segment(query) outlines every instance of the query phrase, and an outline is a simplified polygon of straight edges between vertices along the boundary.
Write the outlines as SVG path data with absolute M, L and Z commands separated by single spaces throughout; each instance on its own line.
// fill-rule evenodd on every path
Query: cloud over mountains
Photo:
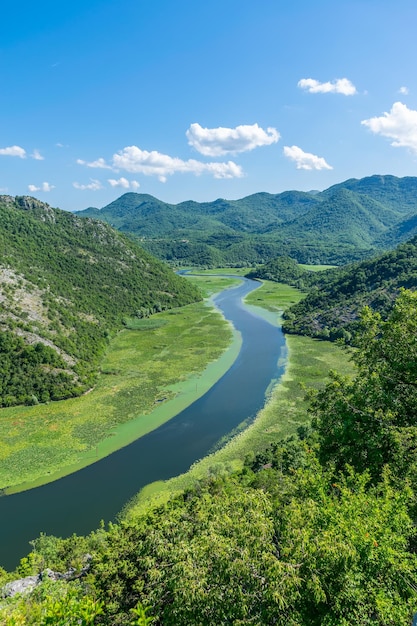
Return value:
M 235 154 L 252 150 L 255 148 L 272 144 L 278 142 L 280 134 L 275 128 L 269 127 L 265 130 L 257 124 L 249 125 L 240 125 L 234 128 L 219 127 L 215 128 L 203 128 L 199 123 L 192 123 L 186 133 L 189 145 L 205 156 L 216 157 L 228 154 Z
M 363 120 L 361 123 L 374 133 L 387 137 L 393 140 L 391 145 L 395 147 L 405 147 L 417 153 L 417 111 L 410 109 L 404 104 L 400 102 L 395 102 L 392 107 L 390 112 L 386 112 L 381 116 Z
M 296 169 L 311 170 L 320 170 L 325 169 L 329 170 L 334 169 L 325 160 L 324 158 L 317 156 L 311 153 L 305 152 L 297 146 L 293 145 L 294 146 L 285 146 L 283 150 L 285 156 L 296 163 Z

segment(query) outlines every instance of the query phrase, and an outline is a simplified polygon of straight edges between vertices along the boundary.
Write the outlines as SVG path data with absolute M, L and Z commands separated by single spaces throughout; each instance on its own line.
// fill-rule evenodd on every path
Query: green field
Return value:
M 129 443 L 165 422 L 206 392 L 229 368 L 239 351 L 240 338 L 208 301 L 154 315 L 150 320 L 127 320 L 127 327 L 112 340 L 101 366 L 101 372 L 97 385 L 82 397 L 53 403 L 8 408 L 0 410 L 0 489 L 8 493 L 40 485 L 77 470 Z M 233 280 L 214 277 L 206 281 L 205 292 L 207 296 L 233 284 Z M 203 281 L 199 278 L 189 278 L 199 284 Z
M 300 264 L 300 266 L 307 270 L 312 271 L 318 272 L 333 268 L 338 266 L 332 265 L 318 265 L 304 264 Z

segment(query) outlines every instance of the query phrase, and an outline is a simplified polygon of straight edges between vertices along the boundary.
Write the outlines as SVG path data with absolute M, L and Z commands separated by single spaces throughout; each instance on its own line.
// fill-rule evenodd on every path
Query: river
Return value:
M 111 521 L 129 500 L 144 486 L 154 481 L 167 479 L 184 472 L 197 460 L 206 455 L 220 439 L 229 433 L 243 421 L 254 417 L 264 404 L 266 392 L 272 381 L 278 380 L 284 369 L 277 363 L 285 352 L 285 341 L 281 330 L 245 306 L 241 299 L 260 284 L 244 278 L 238 287 L 225 290 L 215 298 L 215 304 L 242 335 L 242 347 L 235 362 L 219 381 L 203 396 L 176 416 L 155 430 L 111 455 L 77 472 L 41 487 L 0 498 L 0 565 L 11 571 L 21 558 L 30 551 L 29 541 L 44 533 L 65 537 L 74 533 L 85 534 L 98 527 L 100 520 Z

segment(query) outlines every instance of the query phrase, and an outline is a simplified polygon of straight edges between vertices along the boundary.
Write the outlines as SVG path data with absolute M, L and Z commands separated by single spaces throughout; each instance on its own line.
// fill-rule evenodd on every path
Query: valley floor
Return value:
M 0 490 L 7 494 L 13 493 L 45 484 L 89 465 L 128 444 L 161 425 L 204 394 L 229 368 L 238 354 L 240 345 L 239 337 L 209 301 L 209 296 L 236 282 L 231 279 L 213 277 L 206 280 L 204 287 L 206 301 L 167 311 L 154 316 L 149 320 L 132 320 L 133 329 L 125 328 L 112 340 L 102 365 L 96 387 L 82 397 L 32 406 L 11 407 L 0 411 L 0 439 L 2 443 L 0 455 Z
M 14 407 L 0 411 L 0 437 L 1 443 L 0 489 L 5 493 L 13 493 L 41 485 L 82 468 L 137 439 L 170 419 L 205 393 L 228 369 L 236 357 L 240 346 L 239 337 L 208 301 L 211 295 L 234 283 L 233 279 L 207 274 L 191 278 L 205 291 L 206 301 L 162 313 L 152 317 L 156 323 L 134 330 L 124 329 L 113 339 L 101 367 L 101 373 L 94 390 L 80 398 L 29 407 Z M 184 476 L 145 488 L 139 497 L 139 503 L 154 497 L 160 498 L 209 473 L 222 472 L 225 468 L 238 467 L 248 453 L 255 453 L 277 437 L 293 433 L 306 419 L 303 386 L 322 385 L 330 368 L 351 369 L 346 354 L 332 343 L 315 341 L 304 337 L 288 336 L 289 363 L 281 383 L 271 392 L 268 402 L 255 421 L 236 436 L 223 448 L 199 462 Z M 248 296 L 247 302 L 274 323 L 278 323 L 281 311 L 301 298 L 300 292 L 285 285 L 267 282 Z

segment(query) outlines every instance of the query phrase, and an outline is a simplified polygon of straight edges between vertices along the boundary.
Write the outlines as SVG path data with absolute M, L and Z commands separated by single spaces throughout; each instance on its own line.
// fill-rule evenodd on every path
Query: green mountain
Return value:
M 306 273 L 300 277 L 306 285 L 310 285 L 310 291 L 306 298 L 289 309 L 284 315 L 284 330 L 291 333 L 304 334 L 322 338 L 335 338 L 342 337 L 349 339 L 351 333 L 356 330 L 360 312 L 366 305 L 386 318 L 401 288 L 417 290 L 417 236 L 408 242 L 400 245 L 395 250 L 387 252 L 373 259 L 316 274 Z
M 122 327 L 123 318 L 187 304 L 200 297 L 192 286 L 123 235 L 101 221 L 80 218 L 71 213 L 55 209 L 33 198 L 0 196 L 0 353 L 0 406 L 59 399 L 80 394 L 90 386 L 109 336 Z
M 127 193 L 102 209 L 90 208 L 77 213 L 80 217 L 90 216 L 102 219 L 136 239 L 150 252 L 160 258 L 177 264 L 214 265 L 227 265 L 253 263 L 260 263 L 280 253 L 282 244 L 269 234 L 270 230 L 308 210 L 318 202 L 312 195 L 301 192 L 287 192 L 276 195 L 261 192 L 234 202 L 221 199 L 208 203 L 200 203 L 188 201 L 175 205 L 164 203 L 149 195 L 132 193 Z
M 187 206 L 169 205 L 147 194 L 127 193 L 100 210 L 92 208 L 82 211 L 78 215 L 95 217 L 111 223 L 116 229 L 134 234 L 137 238 L 163 237 L 174 233 L 176 237 L 182 237 L 185 229 L 198 231 L 221 226 L 220 222 L 214 221 L 214 225 L 202 215 L 193 212 L 192 203 L 185 203 Z
M 417 214 L 413 214 L 396 224 L 392 227 L 378 239 L 377 243 L 378 247 L 387 248 L 395 247 L 395 243 L 401 243 L 411 238 L 417 234 Z
M 339 184 L 332 186 L 321 193 L 322 196 L 333 195 L 334 192 L 341 188 L 345 189 L 368 196 L 397 212 L 398 211 L 403 214 L 416 212 L 417 184 L 417 177 L 406 177 L 400 178 L 389 175 L 375 175 L 361 179 L 349 179 Z
M 293 191 L 275 195 L 266 193 L 259 193 L 239 200 L 231 201 L 220 199 L 210 202 L 202 203 L 187 201 L 176 205 L 165 203 L 147 194 L 127 193 L 101 209 L 91 208 L 78 212 L 78 215 L 97 217 L 110 222 L 118 229 L 129 232 L 138 237 L 181 237 L 191 233 L 195 237 L 200 233 L 206 237 L 219 231 L 234 233 L 250 233 L 259 234 L 268 231 L 277 225 L 293 219 L 319 202 L 307 193 Z
M 398 220 L 397 214 L 373 198 L 341 187 L 328 196 L 324 196 L 320 205 L 314 207 L 309 212 L 282 226 L 280 232 L 284 237 L 307 243 L 311 239 L 325 243 L 329 246 L 346 245 L 361 249 L 371 248 L 377 237 Z
M 320 192 L 287 191 L 280 194 L 259 193 L 234 201 L 222 199 L 203 203 L 188 201 L 177 204 L 167 204 L 147 194 L 127 193 L 102 209 L 90 208 L 77 214 L 83 217 L 88 216 L 102 219 L 141 242 L 146 249 L 160 258 L 176 264 L 219 265 L 239 265 L 262 263 L 282 254 L 288 255 L 302 263 L 319 263 L 342 264 L 370 257 L 378 249 L 382 250 L 392 248 L 414 232 L 413 216 L 417 220 L 417 178 L 374 175 L 360 180 L 351 179 Z

